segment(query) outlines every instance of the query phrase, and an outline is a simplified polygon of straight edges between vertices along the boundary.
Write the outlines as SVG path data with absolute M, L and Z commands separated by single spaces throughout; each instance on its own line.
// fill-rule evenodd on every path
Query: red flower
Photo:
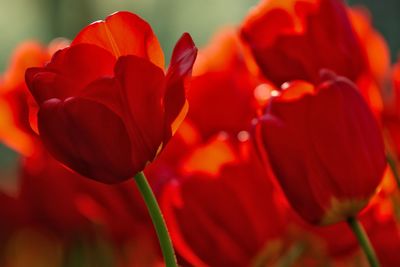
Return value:
M 242 37 L 250 47 L 257 62 L 266 78 L 270 80 L 278 86 L 288 81 L 301 79 L 314 83 L 319 82 L 319 70 L 324 69 L 329 69 L 354 81 L 358 79 L 361 73 L 368 69 L 365 52 L 358 39 L 351 24 L 344 5 L 341 0 L 264 0 L 249 14 L 242 27 Z
M 283 190 L 292 206 L 306 221 L 316 224 L 331 224 L 355 215 L 367 204 L 369 199 L 374 193 L 381 180 L 386 164 L 383 142 L 379 128 L 371 112 L 353 84 L 349 80 L 329 74 L 325 74 L 322 83 L 316 88 L 310 84 L 300 81 L 294 82 L 286 85 L 280 95 L 272 99 L 265 115 L 259 122 L 257 131 L 268 154 L 272 167 Z
M 390 68 L 390 52 L 385 40 L 373 27 L 370 15 L 367 11 L 361 8 L 352 8 L 347 10 L 354 29 L 360 41 L 363 48 L 366 52 L 366 59 L 368 62 L 369 70 L 367 70 L 360 76 L 356 82 L 359 89 L 364 98 L 374 112 L 377 118 L 380 118 L 383 107 L 383 101 L 382 92 L 387 80 Z
M 175 47 L 167 74 L 163 70 L 163 55 L 158 42 L 149 25 L 137 16 L 127 12 L 119 12 L 110 16 L 104 21 L 93 23 L 82 30 L 73 41 L 71 46 L 56 53 L 49 64 L 42 68 L 32 68 L 27 70 L 26 79 L 29 89 L 40 107 L 38 115 L 38 126 L 40 135 L 45 145 L 55 158 L 80 174 L 105 183 L 117 183 L 128 179 L 143 169 L 147 163 L 151 162 L 168 141 L 185 115 L 187 108 L 185 97 L 185 81 L 190 75 L 197 51 L 189 34 L 184 34 Z
M 0 79 L 0 111 L 1 115 L 0 124 L 0 139 L 7 145 L 18 152 L 25 155 L 30 155 L 34 150 L 34 133 L 31 128 L 31 121 L 34 125 L 36 113 L 34 108 L 29 112 L 28 106 L 36 106 L 33 98 L 28 91 L 25 82 L 25 70 L 30 67 L 42 65 L 49 61 L 53 52 L 67 45 L 67 41 L 62 39 L 56 39 L 47 48 L 33 41 L 26 41 L 17 46 L 10 59 L 10 63 Z
M 286 224 L 278 202 L 275 198 L 273 186 L 262 166 L 257 160 L 249 142 L 240 143 L 231 139 L 212 138 L 208 143 L 197 147 L 182 161 L 179 174 L 164 188 L 164 192 L 161 196 L 161 205 L 177 252 L 184 260 L 188 262 L 187 266 L 251 266 L 252 264 L 262 266 L 267 265 L 277 258 L 283 246 L 281 236 L 285 230 Z
M 388 74 L 390 70 L 390 51 L 388 45 L 383 37 L 373 26 L 371 15 L 367 9 L 360 7 L 348 8 L 348 14 L 354 29 L 363 47 L 366 52 L 367 61 L 371 71 L 372 77 L 375 81 L 380 86 L 386 81 Z
M 239 39 L 236 32 L 230 29 L 219 32 L 210 45 L 200 51 L 199 56 L 194 69 L 194 75 L 188 95 L 188 99 L 190 106 L 187 118 L 191 121 L 200 132 L 203 137 L 207 138 L 222 131 L 233 134 L 236 134 L 243 130 L 248 130 L 251 126 L 251 121 L 256 115 L 256 100 L 254 96 L 254 90 L 260 82 L 252 73 L 248 62 L 249 56 L 243 45 Z

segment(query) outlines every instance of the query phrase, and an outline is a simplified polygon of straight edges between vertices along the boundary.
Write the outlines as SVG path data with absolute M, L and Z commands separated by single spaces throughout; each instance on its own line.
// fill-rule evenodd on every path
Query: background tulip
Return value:
M 264 75 L 278 86 L 288 81 L 295 80 L 304 80 L 312 82 L 319 82 L 319 69 L 327 68 L 356 82 L 360 74 L 368 67 L 364 51 L 356 35 L 346 11 L 343 1 L 331 0 L 323 0 L 301 1 L 297 0 L 281 1 L 269 1 L 265 0 L 252 10 L 242 25 L 242 37 L 252 51 Z
M 286 227 L 284 212 L 280 210 L 271 181 L 264 178 L 267 174 L 251 149 L 251 144 L 247 141 L 242 143 L 231 139 L 224 140 L 219 137 L 213 137 L 208 143 L 195 147 L 185 158 L 173 179 L 164 187 L 161 203 L 172 238 L 179 254 L 192 266 L 248 266 L 252 264 L 270 264 L 277 259 L 284 249 L 285 241 L 281 239 Z M 209 157 L 208 163 L 201 162 L 204 157 Z
M 365 253 L 371 267 L 376 267 L 380 266 L 375 252 L 362 226 L 355 217 L 365 207 L 377 188 L 382 179 L 386 164 L 385 151 L 381 133 L 371 111 L 353 84 L 347 79 L 328 72 L 321 72 L 321 78 L 322 82 L 319 87 L 300 81 L 284 84 L 281 92 L 277 92 L 267 108 L 266 113 L 259 123 L 261 129 L 256 130 L 267 152 L 272 167 L 283 190 L 291 205 L 302 218 L 311 223 L 325 225 L 346 221 L 356 237 Z
M 187 118 L 197 127 L 199 131 L 206 139 L 222 131 L 235 135 L 244 130 L 248 130 L 251 126 L 251 120 L 257 115 L 257 103 L 254 94 L 254 90 L 261 81 L 255 74 L 258 70 L 249 54 L 243 45 L 234 29 L 223 29 L 217 33 L 210 45 L 200 51 L 198 60 L 195 65 L 190 89 L 188 92 L 188 99 L 190 106 Z
M 353 84 L 348 79 L 332 76 L 315 88 L 311 85 L 300 81 L 289 84 L 276 98 L 272 98 L 265 114 L 258 124 L 263 145 L 268 154 L 273 169 L 289 201 L 294 208 L 305 220 L 315 224 L 331 224 L 355 215 L 367 204 L 369 199 L 374 193 L 382 178 L 386 163 L 382 138 L 379 128 L 371 112 Z
M 32 97 L 28 92 L 25 82 L 25 72 L 27 68 L 42 65 L 49 61 L 53 53 L 57 50 L 63 48 L 68 45 L 68 41 L 63 39 L 56 39 L 46 47 L 39 43 L 34 41 L 28 41 L 21 44 L 16 48 L 12 56 L 9 67 L 3 75 L 0 85 L 0 92 L 1 96 L 0 105 L 0 110 L 2 115 L 1 124 L 0 137 L 3 142 L 13 149 L 24 155 L 29 155 L 34 152 L 34 131 L 37 131 L 36 120 L 37 107 Z

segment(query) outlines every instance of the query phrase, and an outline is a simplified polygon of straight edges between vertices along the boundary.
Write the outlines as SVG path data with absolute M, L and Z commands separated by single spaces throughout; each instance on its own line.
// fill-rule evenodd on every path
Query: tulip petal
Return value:
M 93 23 L 85 28 L 76 36 L 71 45 L 73 46 L 78 44 L 85 43 L 92 44 L 104 48 L 117 57 L 128 55 L 136 55 L 136 56 L 148 59 L 160 68 L 164 68 L 164 58 L 163 53 L 157 38 L 151 28 L 149 24 L 136 15 L 128 12 L 117 12 L 107 17 L 104 21 L 98 21 Z
M 226 72 L 210 72 L 193 78 L 188 95 L 188 100 L 190 104 L 190 109 L 187 118 L 192 121 L 201 132 L 203 136 L 207 138 L 222 131 L 235 134 L 241 131 L 250 129 L 252 119 L 256 116 L 254 96 L 252 90 L 255 86 L 247 75 L 232 71 Z
M 94 101 L 104 105 L 119 116 L 123 118 L 124 114 L 122 108 L 121 93 L 121 89 L 118 81 L 114 78 L 103 78 L 95 81 L 90 84 L 83 90 L 79 96 L 80 97 Z
M 217 162 L 219 172 L 211 174 L 203 171 L 203 165 L 199 173 L 194 171 L 167 184 L 161 198 L 161 203 L 170 232 L 177 250 L 192 266 L 248 266 L 268 242 L 279 236 L 285 229 L 284 221 L 275 198 L 273 185 L 267 174 L 251 149 L 251 143 L 243 144 L 242 148 L 247 147 L 249 153 L 244 158 L 230 141 L 215 140 L 193 151 L 196 158 L 198 152 L 227 149 L 230 156 L 239 160 L 235 162 Z M 190 155 L 188 162 L 193 162 Z M 186 163 L 182 163 L 184 168 Z
M 308 162 L 313 160 L 313 156 L 309 150 L 310 144 L 307 131 L 305 128 L 311 99 L 309 94 L 305 94 L 301 101 L 289 102 L 274 101 L 271 103 L 269 113 L 263 117 L 261 122 L 263 141 L 265 146 L 268 150 L 269 161 L 279 182 L 289 201 L 296 211 L 309 222 L 317 223 L 324 213 L 324 207 L 319 203 L 323 203 L 327 205 L 329 196 L 322 197 L 313 191 L 313 184 L 314 180 L 318 181 L 320 169 L 316 168 L 307 168 Z
M 80 88 L 82 88 L 95 79 L 105 76 L 113 76 L 113 69 L 115 62 L 115 58 L 106 50 L 94 45 L 86 44 L 81 44 L 69 47 L 56 53 L 49 64 L 46 67 L 46 69 L 54 72 L 74 82 Z
M 115 183 L 123 181 L 130 178 L 139 170 L 132 168 L 131 157 L 131 149 L 129 137 L 122 119 L 101 104 L 88 100 L 80 98 L 70 98 L 64 101 L 57 99 L 50 99 L 43 103 L 38 114 L 38 125 L 40 134 L 43 141 L 47 148 L 57 160 L 79 173 L 92 179 L 106 183 Z M 100 125 L 104 127 L 99 128 Z
M 115 79 L 119 82 L 120 90 L 120 98 L 124 120 L 127 126 L 133 148 L 136 154 L 133 159 L 136 164 L 144 165 L 148 162 L 152 161 L 156 155 L 163 142 L 165 117 L 162 103 L 162 99 L 165 89 L 165 77 L 162 69 L 161 69 L 147 60 L 136 56 L 124 56 L 119 59 L 115 68 Z
M 312 147 L 323 165 L 332 181 L 336 182 L 338 192 L 334 193 L 337 198 L 342 196 L 348 199 L 352 197 L 368 199 L 380 182 L 386 165 L 383 141 L 376 121 L 375 121 L 372 113 L 358 92 L 356 87 L 348 80 L 336 78 L 338 79 L 326 83 L 320 88 L 320 92 L 315 100 L 312 104 L 313 111 L 310 115 L 309 121 L 310 129 L 310 138 L 313 143 Z M 362 176 L 362 180 L 357 178 Z M 337 150 L 340 146 L 340 152 Z
M 174 133 L 185 117 L 188 110 L 185 93 L 185 82 L 191 74 L 194 62 L 197 55 L 197 49 L 191 37 L 188 33 L 184 33 L 177 43 L 172 54 L 171 63 L 166 76 L 167 82 L 166 90 L 164 98 L 164 102 L 167 124 L 171 125 L 172 133 Z
M 105 76 L 112 76 L 115 60 L 113 56 L 105 50 L 94 45 L 82 44 L 71 47 L 58 51 L 53 57 L 51 62 L 44 68 L 31 68 L 26 71 L 26 82 L 32 94 L 39 104 L 51 98 L 67 99 L 67 97 L 74 96 L 86 87 L 92 81 Z
M 33 97 L 35 98 L 36 102 L 40 105 L 44 102 L 52 98 L 65 99 L 69 97 L 80 89 L 71 81 L 62 76 L 44 69 L 42 71 L 37 73 L 34 77 L 29 83 L 29 88 Z

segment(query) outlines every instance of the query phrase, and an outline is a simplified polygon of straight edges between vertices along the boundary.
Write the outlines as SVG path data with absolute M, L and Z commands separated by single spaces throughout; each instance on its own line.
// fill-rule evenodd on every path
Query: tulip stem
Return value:
M 166 266 L 167 267 L 178 267 L 176 259 L 172 242 L 167 229 L 166 224 L 154 194 L 143 172 L 138 172 L 140 173 L 136 174 L 134 179 L 143 198 L 147 207 L 157 234 Z
M 359 221 L 354 217 L 347 218 L 347 222 L 357 239 L 360 245 L 366 256 L 371 267 L 379 267 L 380 265 L 375 252 L 367 235 L 363 227 Z

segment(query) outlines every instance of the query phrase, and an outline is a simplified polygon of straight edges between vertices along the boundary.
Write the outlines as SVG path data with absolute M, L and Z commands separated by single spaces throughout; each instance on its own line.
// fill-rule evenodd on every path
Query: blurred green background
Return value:
M 258 2 L 258 0 L 11 0 L 0 0 L 0 71 L 4 70 L 6 63 L 13 48 L 20 42 L 27 39 L 36 39 L 45 43 L 56 37 L 62 36 L 72 39 L 80 29 L 92 21 L 102 19 L 109 14 L 118 10 L 127 10 L 137 13 L 150 23 L 160 40 L 168 58 L 173 45 L 183 31 L 187 31 L 191 33 L 196 42 L 200 47 L 205 44 L 214 31 L 220 26 L 228 24 L 238 24 L 244 18 L 249 8 Z M 396 58 L 396 52 L 400 47 L 400 0 L 348 0 L 349 4 L 363 4 L 369 8 L 373 16 L 375 26 L 381 31 L 388 41 L 392 50 L 392 59 Z
M 9 54 L 14 46 L 25 39 L 37 39 L 43 42 L 47 42 L 56 37 L 62 36 L 72 39 L 82 27 L 96 20 L 103 19 L 109 14 L 119 10 L 126 10 L 136 13 L 149 22 L 160 40 L 168 60 L 173 45 L 182 33 L 186 31 L 191 33 L 196 43 L 201 46 L 205 43 L 218 26 L 228 24 L 237 24 L 245 15 L 250 7 L 258 2 L 258 0 L 12 0 L 0 0 L 0 27 L 1 37 L 0 68 L 3 69 Z

